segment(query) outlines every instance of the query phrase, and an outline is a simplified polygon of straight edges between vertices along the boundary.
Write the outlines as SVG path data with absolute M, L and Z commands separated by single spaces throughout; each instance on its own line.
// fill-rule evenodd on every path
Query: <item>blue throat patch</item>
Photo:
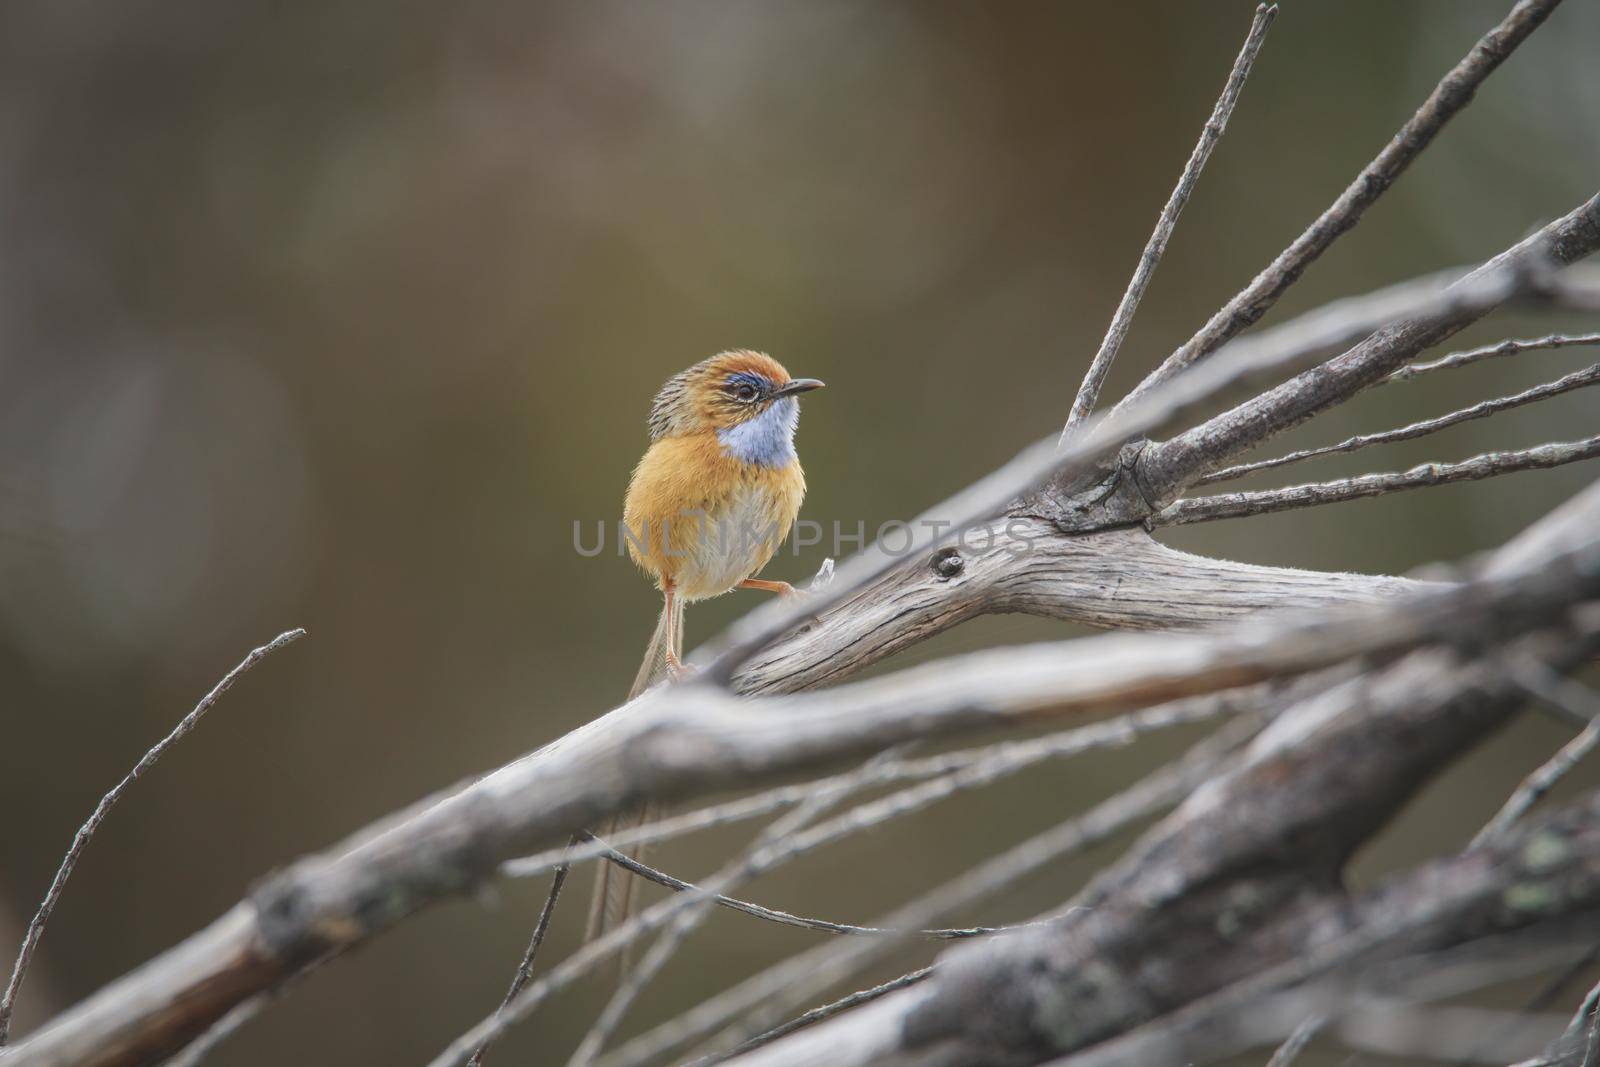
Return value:
M 793 396 L 778 399 L 764 412 L 756 417 L 731 428 L 719 429 L 717 435 L 724 454 L 748 463 L 775 468 L 787 466 L 797 459 L 793 443 L 798 417 L 798 403 Z

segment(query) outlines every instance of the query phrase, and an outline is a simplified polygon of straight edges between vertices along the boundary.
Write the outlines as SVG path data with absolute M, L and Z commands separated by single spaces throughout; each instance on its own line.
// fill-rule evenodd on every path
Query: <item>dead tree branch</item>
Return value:
M 894 678 L 846 685 L 824 694 L 770 698 L 764 715 L 752 716 L 744 703 L 701 683 L 664 688 L 453 794 L 434 799 L 266 882 L 250 898 L 190 942 L 86 1003 L 13 1052 L 15 1063 L 126 1063 L 182 1043 L 239 1000 L 376 934 L 430 901 L 467 891 L 508 857 L 573 832 L 647 795 L 666 800 L 747 784 L 875 752 L 897 743 L 1094 709 L 1129 708 L 1316 670 L 1357 655 L 1410 648 L 1467 619 L 1525 620 L 1525 604 L 1571 603 L 1586 583 L 1552 564 L 1545 571 L 1439 590 L 1356 609 L 1334 622 L 1323 614 L 1294 625 L 1241 622 L 1230 630 L 1159 637 L 1115 635 L 1050 646 L 992 652 L 906 671 Z M 199 989 L 217 990 L 218 1001 L 197 995 Z
M 1342 893 L 1337 876 L 1346 858 L 1435 772 L 1506 720 L 1521 691 L 1492 665 L 1472 655 L 1434 649 L 1417 652 L 1368 677 L 1330 689 L 1278 717 L 1233 771 L 1206 786 L 1073 901 L 1084 908 L 1043 932 L 945 953 L 928 982 L 734 1062 L 765 1065 L 805 1063 L 819 1047 L 842 1051 L 836 1067 L 884 1061 L 901 1052 L 955 1048 L 972 1061 L 1018 1057 L 1029 1063 L 1080 1050 L 1184 1007 L 1278 963 L 1293 964 L 1312 943 L 1328 943 L 1329 928 L 1373 933 Z M 1370 897 L 1376 916 L 1395 903 L 1411 902 L 1423 913 L 1450 900 L 1494 902 L 1543 860 L 1507 842 L 1488 855 L 1479 850 L 1463 855 L 1447 875 L 1425 869 L 1403 885 Z M 1569 897 L 1562 877 L 1600 877 L 1600 847 L 1563 853 L 1575 866 L 1551 864 L 1551 894 L 1490 922 L 1433 918 L 1419 926 L 1434 951 L 1498 931 L 1584 914 L 1600 881 Z M 1494 555 L 1486 573 L 1507 574 L 1535 554 L 1588 538 L 1600 511 L 1599 485 Z M 1600 648 L 1600 621 L 1592 610 L 1548 628 L 1528 627 L 1509 644 L 1510 654 L 1562 668 Z M 1313 1012 L 1303 1006 L 1277 1039 Z M 1151 1051 L 1140 1045 L 1128 1053 L 1137 1062 Z M 986 996 L 994 988 L 1007 990 L 1003 1003 Z M 1570 831 L 1588 835 L 1581 818 Z M 1395 944 L 1387 932 L 1373 942 Z
M 1469 847 L 1477 847 L 1505 833 L 1537 803 L 1600 742 L 1600 698 L 1574 681 L 1571 685 L 1581 693 L 1581 704 L 1572 710 L 1587 711 L 1591 717 L 1587 726 L 1523 781 L 1493 818 L 1474 838 Z M 1530 689 L 1530 695 L 1540 695 Z M 1548 691 L 1542 685 L 1540 691 Z
M 1215 773 L 1221 760 L 1260 726 L 1259 722 L 1242 721 L 1238 732 L 1225 731 L 1203 741 L 1181 759 L 1102 802 L 1081 816 L 1070 818 L 990 860 L 957 880 L 896 909 L 879 923 L 885 928 L 914 927 L 1019 879 L 1056 859 L 1102 840 L 1135 821 L 1159 811 Z M 729 1044 L 739 1043 L 747 1034 L 770 1024 L 767 1016 L 782 1014 L 788 1001 L 804 998 L 816 989 L 845 978 L 893 947 L 886 938 L 866 942 L 830 943 L 779 964 L 706 1001 L 689 1012 L 637 1038 L 603 1061 L 602 1067 L 638 1067 L 672 1053 L 732 1022 L 742 1013 L 762 1008 L 751 1023 L 729 1037 Z
M 121 796 L 175 744 L 193 730 L 200 720 L 233 685 L 240 677 L 273 652 L 304 636 L 306 630 L 296 629 L 281 634 L 268 643 L 253 650 L 220 680 L 166 736 L 147 751 L 123 779 L 102 797 L 89 817 L 78 830 L 28 928 L 0 1002 L 0 1046 L 5 1046 L 16 999 L 45 928 L 78 860 L 99 827 Z
M 1440 371 L 1454 369 L 1486 360 L 1500 358 L 1536 350 L 1553 350 L 1568 347 L 1600 344 L 1600 334 L 1592 333 L 1576 335 L 1554 334 L 1539 338 L 1522 340 L 1510 339 L 1491 345 L 1451 354 L 1434 361 L 1409 365 L 1392 373 L 1380 384 L 1389 384 L 1413 380 Z
M 1341 356 L 1301 373 L 1285 383 L 1168 440 L 1150 445 L 1139 457 L 1137 475 L 1145 500 L 1164 505 L 1227 458 L 1253 447 L 1372 386 L 1415 357 L 1483 316 L 1490 308 L 1470 302 L 1452 313 L 1413 318 L 1382 329 Z M 1569 264 L 1593 253 L 1600 245 L 1600 195 L 1488 262 L 1460 285 L 1495 271 L 1539 271 L 1544 263 Z
M 1406 490 L 1481 479 L 1532 470 L 1551 468 L 1600 456 L 1600 435 L 1573 442 L 1547 444 L 1522 450 L 1487 453 L 1455 463 L 1426 463 L 1404 471 L 1377 473 L 1269 490 L 1240 492 L 1181 499 L 1147 520 L 1154 527 L 1237 518 L 1341 502 Z
M 1202 330 L 1166 359 L 1161 365 L 1122 402 L 1129 405 L 1148 391 L 1213 352 L 1261 318 L 1297 279 L 1338 237 L 1356 225 L 1364 213 L 1432 141 L 1445 123 L 1469 103 L 1480 85 L 1552 12 L 1560 0 L 1520 0 L 1504 20 L 1476 43 L 1466 56 L 1439 82 L 1422 106 L 1375 158 L 1357 176 L 1329 208 L 1244 289 L 1210 319 Z
M 1223 89 L 1178 181 L 1163 208 L 1101 344 L 1089 366 L 1071 408 L 1063 433 L 1063 437 L 1092 412 L 1112 363 L 1127 334 L 1138 307 L 1160 261 L 1180 216 L 1214 147 L 1220 139 L 1278 8 L 1261 3 L 1256 9 L 1252 24 Z
M 520 994 L 531 978 L 534 966 L 548 930 L 570 870 L 570 863 L 563 863 L 555 868 L 551 885 L 529 941 L 498 1011 L 503 1012 Z M 473 1049 L 468 1059 L 468 1067 L 480 1067 L 493 1044 L 493 1038 L 486 1038 Z
M 749 916 L 793 927 L 835 934 L 869 936 L 896 933 L 882 928 L 841 923 L 796 915 L 718 893 L 706 893 L 707 897 L 718 905 Z M 608 849 L 603 858 L 653 883 L 678 892 L 703 892 L 698 886 L 641 863 L 614 849 Z M 917 937 L 936 940 L 955 940 L 990 935 L 1016 927 L 1010 925 L 995 927 L 942 928 L 914 931 Z
M 873 544 L 804 602 L 762 606 L 693 659 L 704 668 L 693 683 L 657 689 L 481 779 L 421 802 L 271 877 L 215 923 L 61 1016 L 8 1055 L 8 1067 L 153 1064 L 236 1010 L 439 900 L 470 891 L 517 856 L 546 847 L 641 799 L 682 800 L 729 788 L 756 788 L 868 759 L 907 740 L 971 735 L 1080 713 L 1133 709 L 1364 664 L 1362 673 L 1294 704 L 1241 756 L 1216 746 L 890 914 L 879 937 L 833 939 L 606 1059 L 632 1065 L 727 1024 L 765 997 L 770 1012 L 819 983 L 842 979 L 908 931 L 932 927 L 944 908 L 979 899 L 1065 852 L 1193 794 L 1077 899 L 1089 912 L 1057 910 L 1046 928 L 949 951 L 927 979 L 756 1049 L 738 1062 L 864 1064 L 941 1048 L 1028 1062 L 1076 1052 L 1225 992 L 1264 965 L 1288 966 L 1311 946 L 1354 943 L 1395 913 L 1381 891 L 1352 902 L 1337 887 L 1338 868 L 1423 782 L 1504 720 L 1522 693 L 1495 666 L 1507 657 L 1562 670 L 1600 645 L 1600 498 L 1593 491 L 1497 552 L 1490 568 L 1455 587 L 1201 559 L 1157 545 L 1142 527 L 1204 476 L 1278 433 L 1399 373 L 1432 346 L 1511 299 L 1587 309 L 1600 305 L 1594 275 L 1557 270 L 1600 249 L 1600 196 L 1447 286 L 1432 278 L 1339 303 L 1274 329 L 1239 338 L 1416 157 L 1494 69 L 1555 7 L 1553 0 L 1522 0 L 1440 83 L 1423 107 L 1316 223 L 1121 404 L 1083 419 L 1059 447 L 1053 436 L 919 518 L 904 549 Z M 967 656 L 806 695 L 968 617 L 1008 610 L 1137 630 L 1207 627 L 1203 632 L 1120 635 Z M 771 844 L 768 858 L 848 832 L 866 809 L 891 818 L 1004 761 L 979 761 Z M 597 956 L 578 953 L 516 995 L 440 1059 L 455 1063 Z M 1587 904 L 1590 835 L 1566 835 L 1569 860 L 1525 875 L 1574 878 L 1573 909 Z M 1429 950 L 1471 943 L 1458 924 L 1484 918 L 1471 900 L 1427 930 Z M 603 952 L 659 927 L 716 885 L 664 900 Z M 1513 937 L 1573 914 L 1490 916 L 1486 928 Z M 1496 888 L 1473 854 L 1451 861 L 1484 898 Z M 816 788 L 764 799 L 768 811 L 805 802 Z M 1497 856 L 1545 823 L 1478 851 Z
M 1373 446 L 1420 438 L 1466 422 L 1487 417 L 1592 385 L 1600 382 L 1600 363 L 1509 396 L 1492 399 L 1430 419 L 1420 421 L 1395 429 L 1371 434 L 1354 436 L 1338 443 L 1294 452 L 1267 460 L 1225 468 L 1202 477 L 1196 484 L 1202 485 L 1230 480 L 1264 470 L 1273 469 L 1321 456 L 1349 453 Z

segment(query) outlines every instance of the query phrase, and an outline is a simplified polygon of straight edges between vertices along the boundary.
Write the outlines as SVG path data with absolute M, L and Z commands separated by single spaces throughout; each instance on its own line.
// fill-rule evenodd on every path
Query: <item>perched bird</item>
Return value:
M 670 378 L 655 397 L 648 421 L 651 444 L 632 474 L 624 506 L 625 540 L 632 558 L 654 581 L 664 598 L 661 615 L 630 693 L 630 700 L 661 678 L 681 670 L 683 605 L 741 588 L 793 594 L 789 583 L 755 578 L 783 542 L 796 519 L 807 486 L 793 443 L 798 417 L 797 395 L 824 386 L 816 379 L 792 378 L 781 364 L 763 353 L 739 350 L 713 356 Z M 599 864 L 587 935 L 594 938 L 627 917 L 635 880 L 611 864 Z M 643 810 L 614 819 L 606 834 L 644 822 L 649 816 Z

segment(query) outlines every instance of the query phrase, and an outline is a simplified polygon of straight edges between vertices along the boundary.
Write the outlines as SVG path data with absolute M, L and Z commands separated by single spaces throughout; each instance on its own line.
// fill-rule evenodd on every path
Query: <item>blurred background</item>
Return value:
M 622 699 L 657 611 L 657 596 L 625 559 L 575 553 L 572 524 L 615 520 L 652 394 L 669 374 L 722 348 L 759 347 L 830 388 L 806 400 L 799 441 L 812 489 L 803 516 L 825 523 L 907 519 L 1057 426 L 1243 37 L 1253 5 L 680 0 L 670 4 L 10 0 L 0 7 L 0 859 L 0 953 L 6 962 L 75 829 L 109 786 L 250 648 L 295 625 L 310 635 L 257 668 L 112 814 L 65 893 L 21 1001 L 17 1035 L 219 915 L 261 875 L 415 798 L 544 743 Z M 1510 1 L 1288 2 L 1159 271 L 1106 393 L 1120 396 L 1328 204 Z M 1353 233 L 1315 265 L 1274 316 L 1494 253 L 1594 193 L 1600 161 L 1600 4 L 1560 8 Z M 228 1043 L 218 1064 L 420 1062 L 498 1002 L 547 886 L 539 880 L 436 909 L 323 972 Z M 766 904 L 858 922 L 1089 802 L 1192 741 L 1188 734 L 1046 769 L 814 856 L 749 889 Z M 1492 547 L 1595 476 L 1581 467 L 1162 534 L 1177 546 L 1261 562 L 1393 573 Z M 1461 843 L 1565 735 L 1530 716 L 1436 785 L 1357 863 L 1357 883 Z M 1375 393 L 1286 438 L 1284 447 L 1337 440 L 1524 387 L 1592 362 L 1594 350 L 1540 353 Z M 1263 486 L 1592 434 L 1596 401 L 1576 394 L 1420 442 L 1301 467 Z M 816 936 L 720 914 L 643 999 L 631 1027 L 657 1020 Z M 563 1058 L 602 1001 L 594 983 L 521 1028 L 496 1055 L 506 1064 Z M 956 921 L 1014 920 L 1062 899 L 1115 850 L 1104 848 Z M 1034 619 L 987 619 L 934 641 L 911 657 L 1078 632 Z M 660 864 L 693 879 L 753 832 L 747 828 L 659 849 Z M 547 950 L 551 961 L 577 943 L 589 875 L 576 876 Z M 1594 323 L 1497 315 L 1455 345 Z M 691 645 L 753 605 L 740 593 L 689 612 Z M 821 562 L 816 549 L 775 561 L 767 576 L 801 580 Z

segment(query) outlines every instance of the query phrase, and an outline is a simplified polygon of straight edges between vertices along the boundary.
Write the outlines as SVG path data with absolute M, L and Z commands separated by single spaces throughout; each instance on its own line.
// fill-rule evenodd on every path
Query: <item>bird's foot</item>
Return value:
M 784 597 L 794 596 L 798 591 L 788 582 L 748 578 L 738 582 L 738 588 L 756 590 L 774 593 Z
M 669 679 L 674 682 L 681 682 L 691 677 L 696 673 L 696 669 L 683 663 L 677 655 L 669 650 L 665 656 L 666 671 Z

